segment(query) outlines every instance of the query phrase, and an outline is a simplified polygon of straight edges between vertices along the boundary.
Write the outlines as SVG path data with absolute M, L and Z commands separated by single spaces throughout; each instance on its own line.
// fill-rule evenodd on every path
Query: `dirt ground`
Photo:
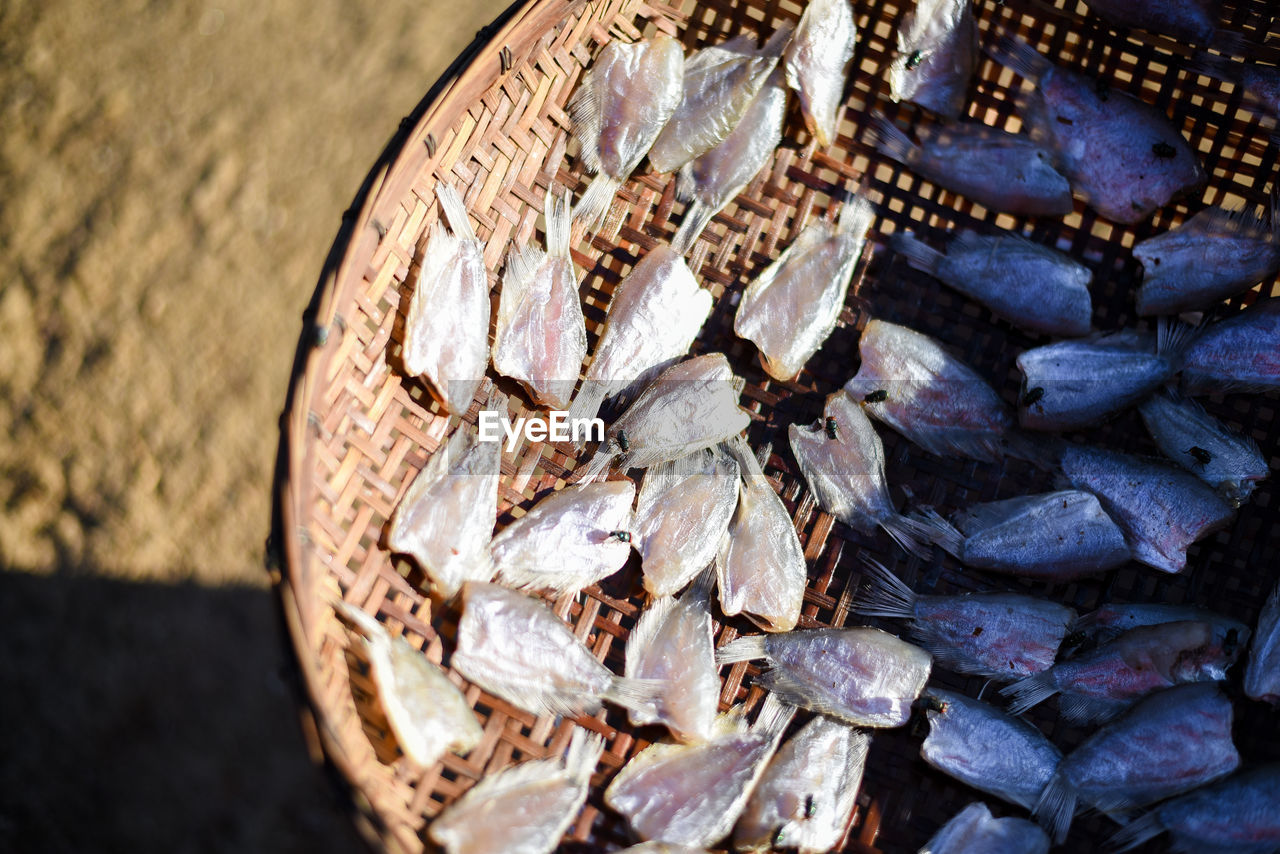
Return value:
M 506 0 L 453 4 L 399 0 L 299 0 L 89 4 L 58 0 L 0 3 L 0 395 L 10 437 L 0 445 L 0 697 L 0 850 L 350 850 L 358 846 L 327 780 L 308 760 L 283 670 L 286 653 L 262 563 L 277 424 L 303 312 L 343 213 L 384 144 L 455 55 L 508 4 Z

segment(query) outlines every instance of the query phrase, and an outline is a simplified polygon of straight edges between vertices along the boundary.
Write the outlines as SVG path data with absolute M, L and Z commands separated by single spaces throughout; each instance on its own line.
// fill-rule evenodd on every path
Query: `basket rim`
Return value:
M 411 850 L 355 785 L 355 770 L 319 701 L 319 675 L 309 655 L 313 622 L 298 594 L 303 584 L 303 532 L 298 528 L 303 498 L 300 492 L 308 459 L 306 436 L 312 377 L 325 368 L 333 354 L 330 331 L 343 325 L 336 296 L 352 275 L 361 273 L 352 259 L 372 252 L 382 234 L 378 216 L 390 204 L 399 203 L 398 184 L 422 165 L 416 160 L 434 155 L 434 144 L 427 142 L 434 128 L 448 128 L 512 63 L 514 41 L 523 55 L 532 45 L 511 38 L 521 28 L 549 16 L 559 20 L 587 2 L 583 0 L 515 0 L 465 46 L 396 129 L 372 165 L 341 217 L 341 224 L 326 255 L 315 288 L 301 316 L 301 329 L 289 376 L 285 402 L 278 422 L 280 431 L 273 474 L 270 528 L 264 547 L 264 560 L 289 648 L 286 658 L 299 715 L 299 723 L 313 760 L 323 768 L 340 796 L 362 841 L 372 850 L 403 851 Z M 416 145 L 422 153 L 411 159 L 402 156 Z

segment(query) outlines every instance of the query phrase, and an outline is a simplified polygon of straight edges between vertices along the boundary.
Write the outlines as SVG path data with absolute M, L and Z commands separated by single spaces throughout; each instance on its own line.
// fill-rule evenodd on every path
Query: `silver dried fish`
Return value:
M 603 222 L 617 190 L 646 155 L 681 103 L 686 63 L 682 47 L 676 39 L 662 32 L 651 39 L 629 44 L 614 40 L 605 46 L 585 74 L 568 105 L 575 139 L 580 144 L 582 161 L 588 172 L 596 175 L 572 214 L 596 229 Z
M 993 706 L 952 691 L 930 688 L 925 693 L 930 730 L 921 747 L 921 755 L 930 765 L 972 787 L 1028 809 L 1032 808 L 1058 767 L 1062 754 L 1038 728 Z
M 734 849 L 741 851 L 764 851 L 774 849 L 797 849 L 803 854 L 819 854 L 835 848 L 849 825 L 856 804 L 870 741 L 869 735 L 830 718 L 816 716 L 779 748 L 753 791 L 734 832 Z
M 893 101 L 911 101 L 949 119 L 958 118 L 964 111 L 968 86 L 978 60 L 978 28 L 973 15 L 972 0 L 917 0 L 914 8 L 907 13 L 897 32 L 897 54 L 889 69 L 890 96 Z
M 436 184 L 436 199 L 452 233 L 447 232 L 439 220 L 433 227 L 420 264 L 405 322 L 404 367 L 409 376 L 425 376 L 430 386 L 449 412 L 460 414 L 468 409 L 483 379 L 489 359 L 490 290 L 483 257 L 484 247 L 473 232 L 462 198 L 451 185 Z
M 654 597 L 674 595 L 699 572 L 713 562 L 738 502 L 739 470 L 735 462 L 714 448 L 650 467 L 646 470 L 637 501 L 632 542 L 641 555 L 645 589 Z
M 369 658 L 372 677 L 389 724 L 403 752 L 420 768 L 431 768 L 446 751 L 464 755 L 478 744 L 483 736 L 483 729 L 462 693 L 437 665 L 399 636 L 392 637 L 376 619 L 348 602 L 340 601 L 334 603 L 338 611 L 363 633 L 362 643 Z
M 795 377 L 831 334 L 843 307 L 854 267 L 865 245 L 865 236 L 874 216 L 872 206 L 864 199 L 856 196 L 845 202 L 837 228 L 822 220 L 808 224 L 776 261 L 751 282 L 743 292 L 734 321 L 734 333 L 757 344 L 765 370 L 776 380 L 789 380 Z
M 515 520 L 493 538 L 490 550 L 497 577 L 504 585 L 523 590 L 549 590 L 558 593 L 572 593 L 616 572 L 626 563 L 631 551 L 631 506 L 636 492 L 631 481 L 621 480 L 572 485 L 544 496 L 523 516 Z
M 556 849 L 561 838 L 585 803 L 592 773 L 603 751 L 604 741 L 600 735 L 588 735 L 584 729 L 575 729 L 564 758 L 528 761 L 487 776 L 447 807 L 430 825 L 429 835 L 450 854 L 549 854 Z
M 742 613 L 766 631 L 788 631 L 796 627 L 807 582 L 807 571 L 803 550 L 790 515 L 764 474 L 760 464 L 740 436 L 729 447 L 738 462 L 743 478 L 735 511 L 717 557 L 717 571 L 720 605 L 726 616 Z
M 458 625 L 457 648 L 450 662 L 464 677 L 495 696 L 536 715 L 594 713 L 605 699 L 628 709 L 644 708 L 658 696 L 662 687 L 655 682 L 633 680 L 613 675 L 557 616 L 541 601 L 493 584 L 471 582 L 463 588 L 463 612 Z
M 810 0 L 784 52 L 787 86 L 797 91 L 806 127 L 821 149 L 825 149 L 834 141 L 856 35 L 853 11 L 848 0 Z
M 715 664 L 713 629 L 708 600 L 716 577 L 709 567 L 678 600 L 668 596 L 655 599 L 639 618 L 627 640 L 625 674 L 628 678 L 656 680 L 662 684 L 661 694 L 653 703 L 630 711 L 630 721 L 637 725 L 661 723 L 679 740 L 690 742 L 706 741 L 712 737 L 721 686 Z
M 717 665 L 763 658 L 768 665 L 756 682 L 785 701 L 863 727 L 899 727 L 910 718 L 911 705 L 923 689 L 930 673 L 930 654 L 883 631 L 865 626 L 808 630 L 738 638 L 716 651 Z
M 414 480 L 393 513 L 387 538 L 389 550 L 411 555 L 431 580 L 434 587 L 445 599 L 452 598 L 465 581 L 489 581 L 494 571 L 488 548 L 496 521 L 498 483 L 500 476 L 501 445 L 497 442 L 481 442 L 471 428 L 464 424 L 458 427 L 445 447 L 437 450 Z M 493 387 L 484 410 L 506 416 L 508 401 L 507 396 Z
M 522 382 L 537 405 L 563 410 L 568 407 L 587 349 L 585 322 L 579 296 L 576 272 L 570 254 L 570 213 L 567 195 L 557 203 L 549 190 L 545 205 L 546 251 L 532 245 L 513 249 L 509 254 L 501 290 L 492 357 L 494 371 Z
M 739 707 L 719 716 L 712 740 L 691 745 L 654 743 L 633 757 L 611 782 L 604 794 L 605 804 L 626 817 L 632 829 L 641 839 L 704 847 L 713 845 L 731 830 L 778 743 L 795 710 L 768 695 L 753 726 L 748 727 Z

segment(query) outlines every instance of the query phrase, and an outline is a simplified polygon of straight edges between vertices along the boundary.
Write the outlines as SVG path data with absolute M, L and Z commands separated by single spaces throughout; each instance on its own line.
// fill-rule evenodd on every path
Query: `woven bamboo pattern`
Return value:
M 388 520 L 408 485 L 460 420 L 445 416 L 420 380 L 405 378 L 401 358 L 405 314 L 426 233 L 440 214 L 432 192 L 437 180 L 457 185 L 486 251 L 495 310 L 499 277 L 510 244 L 538 238 L 543 196 L 551 189 L 581 194 L 588 180 L 573 155 L 565 104 L 602 44 L 669 32 L 690 49 L 749 31 L 765 36 L 803 11 L 800 1 L 724 0 L 656 2 L 539 0 L 514 10 L 403 131 L 371 175 L 337 240 L 306 323 L 282 427 L 273 543 L 281 562 L 277 585 L 319 742 L 350 791 L 368 836 L 389 851 L 423 851 L 428 820 L 481 777 L 518 761 L 561 753 L 576 725 L 602 733 L 607 744 L 586 806 L 565 843 L 575 850 L 614 850 L 631 842 L 624 820 L 604 807 L 601 792 L 616 770 L 661 730 L 631 728 L 619 709 L 557 722 L 513 708 L 451 674 L 486 725 L 484 739 L 471 753 L 422 772 L 400 755 L 378 704 L 363 655 L 328 603 L 337 594 L 368 611 L 447 668 L 458 614 L 424 596 L 422 572 L 386 547 Z M 724 351 L 746 384 L 741 403 L 752 412 L 751 445 L 773 445 L 765 469 L 792 515 L 805 548 L 809 577 L 801 627 L 854 624 L 839 599 L 859 579 L 860 554 L 883 561 L 919 592 L 947 593 L 1000 587 L 1047 596 L 1085 612 L 1102 601 L 1198 603 L 1253 625 L 1280 566 L 1275 479 L 1262 484 L 1230 528 L 1191 547 L 1188 571 L 1174 577 L 1132 564 L 1097 578 L 1062 584 L 1015 580 L 964 569 L 938 551 L 930 561 L 907 556 L 882 533 L 860 535 L 815 507 L 787 444 L 786 426 L 820 418 L 824 398 L 856 372 L 859 330 L 874 315 L 939 338 L 988 379 L 1010 405 L 1018 398 L 1017 352 L 1047 342 L 993 318 L 988 310 L 910 268 L 886 247 L 890 234 L 907 228 L 932 243 L 961 228 L 1011 228 L 1069 253 L 1094 269 L 1094 326 L 1108 331 L 1136 323 L 1132 295 L 1142 273 L 1129 251 L 1135 242 L 1174 226 L 1207 204 L 1263 206 L 1274 181 L 1280 147 L 1237 87 L 1183 70 L 1192 48 L 1163 36 L 1112 29 L 1072 0 L 983 0 L 975 7 L 985 43 L 1002 30 L 1025 39 L 1058 64 L 1093 74 L 1168 111 L 1201 157 L 1210 181 L 1202 196 L 1171 205 L 1129 228 L 1100 219 L 1080 203 L 1064 220 L 1000 215 L 937 187 L 881 156 L 863 138 L 871 112 L 909 124 L 928 120 L 922 110 L 889 102 L 885 72 L 896 50 L 896 28 L 910 0 L 854 0 L 858 37 L 839 134 L 828 151 L 815 151 L 792 98 L 784 144 L 752 184 L 711 223 L 690 254 L 691 268 L 717 302 L 692 352 Z M 732 321 L 742 289 L 815 218 L 835 219 L 844 193 L 860 188 L 877 206 L 870 253 L 835 333 L 794 382 L 776 382 L 763 373 L 753 345 L 732 335 Z M 875 732 L 860 801 L 845 851 L 913 852 L 950 816 L 981 795 L 928 768 L 919 756 L 920 733 L 908 728 Z M 592 351 L 616 285 L 657 241 L 671 239 L 684 213 L 670 176 L 639 172 L 622 188 L 600 233 L 574 246 Z M 1052 477 L 1019 464 L 986 464 L 930 456 L 881 427 L 895 496 L 943 510 L 1050 488 Z M 602 661 L 621 674 L 625 641 L 644 601 L 635 557 L 625 570 L 555 607 Z M 499 527 L 563 484 L 576 464 L 572 447 L 525 444 L 502 458 Z M 1019 78 L 983 57 L 969 91 L 969 118 L 1014 131 L 1022 128 L 1012 102 Z M 1233 395 L 1205 400 L 1209 411 L 1256 438 L 1274 468 L 1280 454 L 1275 395 Z M 1246 763 L 1280 760 L 1276 714 L 1239 696 L 1236 741 Z M 1262 44 L 1274 22 L 1264 0 L 1226 2 L 1221 25 Z M 1137 452 L 1157 452 L 1133 411 L 1085 434 L 1090 441 Z M 1116 827 L 1105 817 L 1078 816 L 1065 850 L 1094 850 Z M 1065 752 L 1088 734 L 1059 720 L 1052 701 L 1029 715 Z M 761 695 L 750 687 L 755 668 L 739 663 L 725 672 L 720 706 Z M 977 696 L 983 681 L 935 669 L 935 682 Z M 737 619 L 717 622 L 717 646 L 754 628 Z M 1278 289 L 1270 283 L 1219 308 L 1230 313 Z M 515 415 L 525 412 L 527 397 L 503 379 Z M 1276 63 L 1280 49 L 1259 47 L 1254 58 Z M 492 376 L 463 420 L 473 423 Z M 1019 812 L 986 798 L 998 815 Z

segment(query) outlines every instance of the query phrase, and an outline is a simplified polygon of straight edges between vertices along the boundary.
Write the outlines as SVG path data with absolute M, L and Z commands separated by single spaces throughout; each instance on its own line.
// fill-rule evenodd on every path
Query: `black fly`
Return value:
M 808 819 L 812 818 L 817 812 L 817 807 L 814 796 L 813 794 L 808 794 L 805 799 L 804 808 L 804 817 Z
M 1173 146 L 1160 140 L 1152 145 L 1152 151 L 1155 156 L 1164 159 L 1171 159 L 1176 157 L 1177 151 Z
M 908 58 L 906 64 L 906 70 L 915 70 L 922 63 L 924 56 L 922 51 L 916 49 Z
M 631 534 L 627 531 L 619 530 L 610 532 L 608 536 L 620 542 L 625 543 L 631 542 Z
M 630 444 L 627 436 L 624 430 L 619 430 L 616 439 L 619 446 L 622 452 L 625 453 L 629 452 L 629 448 Z
M 1207 465 L 1212 459 L 1212 454 L 1208 451 L 1198 446 L 1193 446 L 1185 452 L 1191 456 L 1202 466 Z
M 1022 398 L 1021 402 L 1023 406 L 1028 407 L 1041 400 L 1045 393 L 1044 387 L 1034 387 L 1026 391 Z
M 831 417 L 827 417 L 824 424 L 827 435 L 829 439 L 834 440 L 838 438 L 838 426 L 836 420 Z
M 864 396 L 864 403 L 878 403 L 886 401 L 889 393 L 886 389 L 880 389 L 870 392 Z

